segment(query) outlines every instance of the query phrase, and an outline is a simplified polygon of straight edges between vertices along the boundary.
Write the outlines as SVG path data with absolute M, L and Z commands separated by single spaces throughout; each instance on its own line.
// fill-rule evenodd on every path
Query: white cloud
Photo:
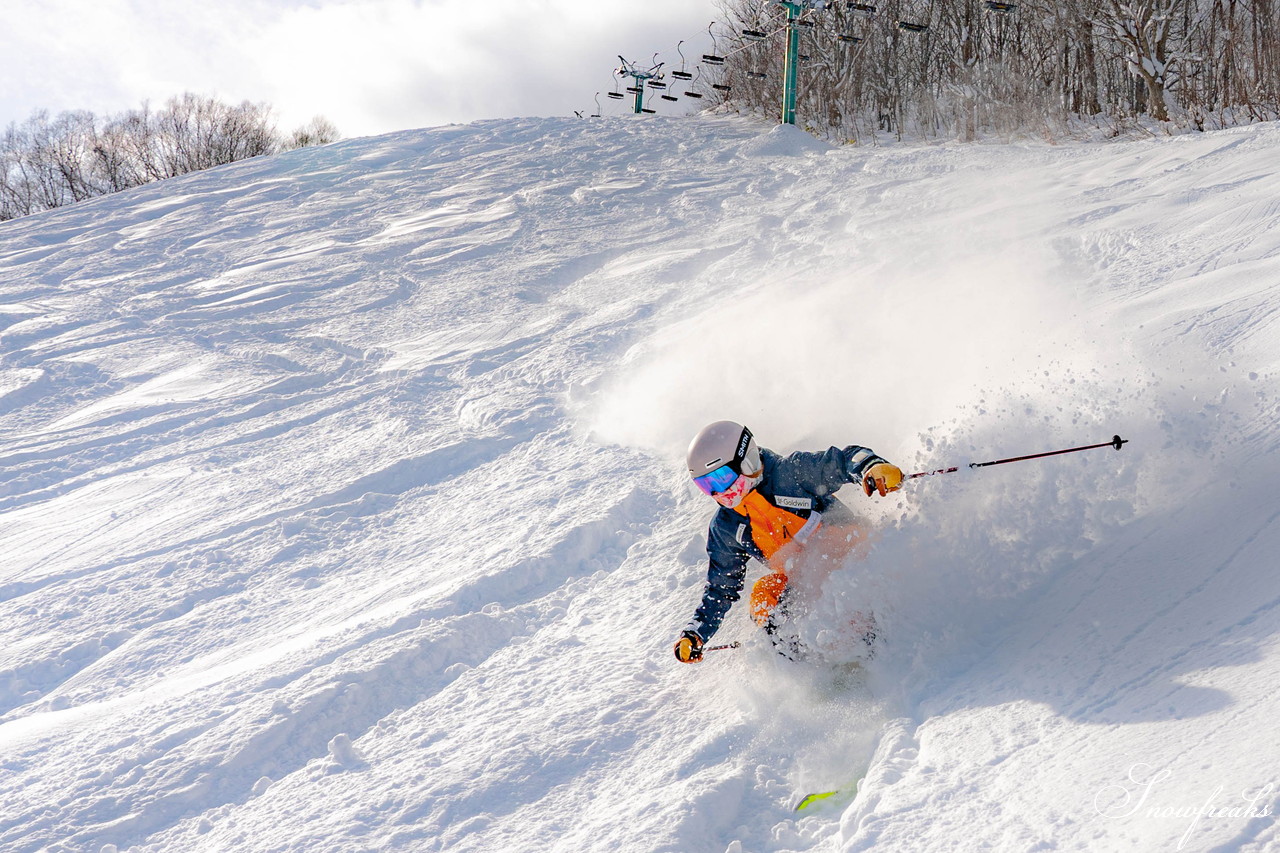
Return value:
M 330 117 L 350 136 L 402 128 L 514 115 L 562 114 L 594 108 L 593 94 L 608 89 L 618 53 L 647 62 L 655 50 L 675 60 L 674 46 L 681 37 L 697 42 L 690 56 L 700 53 L 706 25 L 715 15 L 711 0 L 650 0 L 648 4 L 584 3 L 579 0 L 312 0 L 228 0 L 219 4 L 131 0 L 5 0 L 6 29 L 0 39 L 0 122 L 23 119 L 35 109 L 114 112 L 190 90 L 231 100 L 267 101 L 275 105 L 285 127 L 296 125 L 319 113 Z

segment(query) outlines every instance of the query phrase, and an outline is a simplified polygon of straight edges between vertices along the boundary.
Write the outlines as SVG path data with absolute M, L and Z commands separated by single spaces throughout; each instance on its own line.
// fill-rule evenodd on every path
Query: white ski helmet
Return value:
M 750 430 L 742 424 L 731 421 L 717 421 L 703 428 L 693 439 L 688 449 L 686 459 L 689 472 L 702 491 L 711 495 L 723 491 L 733 484 L 739 475 L 756 480 L 762 473 L 760 450 Z

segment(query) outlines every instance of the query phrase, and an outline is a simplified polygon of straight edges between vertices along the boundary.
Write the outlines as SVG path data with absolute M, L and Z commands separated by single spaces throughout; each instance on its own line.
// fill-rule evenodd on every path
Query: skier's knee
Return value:
M 759 579 L 753 586 L 750 598 L 750 614 L 758 626 L 765 627 L 769 624 L 782 599 L 787 587 L 787 576 L 779 572 L 774 572 Z

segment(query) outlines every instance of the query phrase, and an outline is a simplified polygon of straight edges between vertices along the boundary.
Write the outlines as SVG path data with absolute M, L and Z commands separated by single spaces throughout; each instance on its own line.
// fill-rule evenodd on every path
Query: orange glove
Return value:
M 864 474 L 862 485 L 866 495 L 871 496 L 874 490 L 884 497 L 888 492 L 899 490 L 903 480 L 903 474 L 900 468 L 887 462 L 880 462 L 870 466 Z
M 681 635 L 680 639 L 675 643 L 674 648 L 675 658 L 684 663 L 696 663 L 702 660 L 702 649 L 705 642 L 695 633 L 686 629 Z

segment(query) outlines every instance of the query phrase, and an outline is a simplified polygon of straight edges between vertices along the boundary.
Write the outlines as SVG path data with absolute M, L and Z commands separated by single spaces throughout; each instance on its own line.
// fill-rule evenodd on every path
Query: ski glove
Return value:
M 702 650 L 704 642 L 700 636 L 693 631 L 685 630 L 681 635 L 679 640 L 674 644 L 674 652 L 677 659 L 684 663 L 695 663 L 702 660 Z
M 883 497 L 889 492 L 899 490 L 903 480 L 903 474 L 900 468 L 887 462 L 880 462 L 870 466 L 864 474 L 862 485 L 866 495 L 871 496 L 874 491 Z

